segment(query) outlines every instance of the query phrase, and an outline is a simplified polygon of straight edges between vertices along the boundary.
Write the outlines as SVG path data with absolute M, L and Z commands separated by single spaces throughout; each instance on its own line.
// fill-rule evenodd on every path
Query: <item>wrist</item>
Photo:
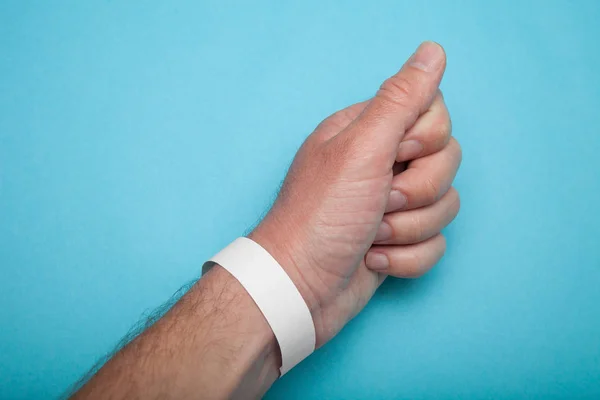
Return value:
M 313 318 L 315 324 L 322 307 L 322 301 L 315 290 L 313 290 L 306 276 L 307 270 L 305 267 L 306 262 L 301 261 L 309 257 L 304 257 L 303 246 L 297 244 L 301 241 L 293 234 L 294 230 L 281 226 L 274 219 L 267 216 L 247 237 L 254 241 L 264 248 L 281 266 L 297 288 L 305 302 Z

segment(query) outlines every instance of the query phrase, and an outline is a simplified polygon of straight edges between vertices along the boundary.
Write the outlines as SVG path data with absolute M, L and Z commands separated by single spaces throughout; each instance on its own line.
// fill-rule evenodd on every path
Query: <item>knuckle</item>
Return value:
M 363 103 L 357 103 L 350 106 L 337 112 L 339 118 L 343 120 L 344 125 L 347 125 L 359 116 L 361 112 L 364 108 L 366 103 L 362 102 Z
M 428 248 L 426 252 L 421 248 L 421 253 L 416 250 L 412 252 L 410 258 L 403 266 L 403 276 L 407 278 L 418 278 L 422 276 L 431 269 L 444 254 L 446 250 L 446 238 L 441 234 L 439 234 L 433 238 L 431 242 L 427 244 Z M 424 260 L 421 255 L 430 253 L 431 252 L 440 254 L 434 261 L 427 255 Z
M 442 147 L 446 145 L 450 140 L 452 130 L 452 126 L 451 121 L 447 114 L 441 118 L 440 122 L 438 122 L 436 132 L 436 140 Z
M 423 180 L 423 201 L 429 204 L 434 203 L 438 199 L 441 189 L 439 185 L 433 177 L 429 176 Z
M 458 141 L 453 137 L 451 137 L 448 145 L 451 146 L 452 151 L 454 156 L 455 156 L 458 161 L 459 165 L 462 160 L 462 149 Z
M 357 112 L 353 108 L 349 107 L 344 109 L 343 109 L 336 112 L 327 118 L 326 118 L 324 122 L 328 123 L 340 129 L 344 128 L 352 121 L 357 117 Z
M 303 143 L 301 148 L 306 147 L 318 146 L 326 141 L 328 137 L 327 132 L 327 125 L 326 121 L 321 122 L 309 136 L 307 136 Z
M 379 96 L 395 104 L 403 107 L 407 107 L 410 105 L 415 94 L 415 86 L 413 82 L 400 74 L 399 75 L 393 76 L 384 81 L 379 90 Z
M 333 128 L 334 129 L 341 129 L 342 125 L 340 121 L 340 118 L 339 111 L 335 113 L 326 118 L 319 123 L 315 130 L 315 132 L 323 132 Z
M 360 103 L 356 103 L 350 106 L 335 112 L 331 115 L 323 120 L 317 127 L 313 135 L 317 137 L 315 140 L 321 141 L 327 141 L 344 129 L 353 121 L 358 117 L 366 105 L 365 101 Z
M 445 237 L 443 234 L 439 234 L 440 246 L 440 258 L 445 254 L 447 247 L 447 242 Z
M 457 215 L 460 209 L 461 203 L 461 201 L 459 193 L 454 187 L 451 187 L 450 190 L 454 198 L 453 201 L 452 210 L 454 215 Z
M 423 222 L 421 218 L 419 217 L 418 213 L 413 213 L 413 214 L 409 223 L 409 230 L 406 238 L 406 242 L 411 244 L 421 242 L 424 234 Z

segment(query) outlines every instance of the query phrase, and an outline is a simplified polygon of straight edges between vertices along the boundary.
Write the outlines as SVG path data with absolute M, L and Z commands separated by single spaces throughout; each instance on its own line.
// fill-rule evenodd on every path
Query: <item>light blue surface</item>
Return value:
M 448 254 L 433 272 L 419 281 L 388 281 L 365 310 L 339 336 L 275 385 L 267 398 L 305 399 L 430 398 L 567 398 L 600 396 L 600 13 L 599 1 L 346 2 L 333 5 L 314 0 L 290 5 L 278 1 L 241 3 L 84 1 L 50 2 L 2 1 L 0 9 L 0 398 L 47 398 L 57 395 L 115 344 L 143 313 L 159 305 L 181 285 L 199 273 L 201 262 L 255 222 L 268 205 L 297 147 L 323 117 L 342 107 L 372 95 L 383 79 L 394 72 L 423 39 L 439 40 L 448 52 L 448 70 L 442 86 L 453 117 L 454 133 L 464 147 L 464 162 L 456 183 L 463 197 L 461 215 L 447 231 Z

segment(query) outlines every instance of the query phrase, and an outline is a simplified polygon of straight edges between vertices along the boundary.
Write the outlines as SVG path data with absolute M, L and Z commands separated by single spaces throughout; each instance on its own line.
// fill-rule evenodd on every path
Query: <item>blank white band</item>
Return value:
M 282 362 L 280 372 L 282 376 L 288 371 L 314 351 L 316 341 L 314 324 L 309 310 L 304 300 L 296 287 L 287 274 L 274 258 L 262 246 L 247 238 L 241 236 L 210 259 L 211 261 L 222 266 L 238 280 L 258 306 L 271 328 L 280 347 Z

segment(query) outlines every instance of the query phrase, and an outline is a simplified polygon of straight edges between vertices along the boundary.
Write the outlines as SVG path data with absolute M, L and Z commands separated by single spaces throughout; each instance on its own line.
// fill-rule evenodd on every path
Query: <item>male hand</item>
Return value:
M 445 240 L 439 232 L 458 214 L 459 202 L 457 191 L 450 187 L 461 161 L 461 151 L 457 141 L 450 136 L 450 119 L 439 86 L 446 64 L 444 50 L 434 42 L 424 42 L 398 73 L 384 82 L 375 96 L 368 101 L 350 106 L 325 119 L 307 139 L 297 154 L 274 205 L 262 222 L 249 236 L 264 247 L 284 268 L 296 285 L 310 308 L 315 325 L 318 347 L 328 341 L 355 315 L 361 310 L 387 275 L 405 278 L 418 277 L 433 266 L 445 252 Z
M 445 242 L 439 233 L 457 214 L 459 206 L 458 194 L 450 187 L 461 160 L 460 146 L 450 136 L 450 119 L 438 88 L 445 66 L 445 56 L 441 46 L 424 42 L 398 74 L 385 81 L 374 98 L 339 111 L 321 123 L 299 150 L 273 208 L 249 236 L 264 247 L 282 266 L 297 286 L 312 314 L 319 346 L 329 340 L 364 306 L 387 275 L 406 278 L 419 276 L 435 264 L 444 252 Z M 256 305 L 240 284 L 224 268 L 213 268 L 188 291 L 166 314 L 114 355 L 73 397 L 80 398 L 246 398 L 262 396 L 279 374 L 279 357 L 275 337 Z

